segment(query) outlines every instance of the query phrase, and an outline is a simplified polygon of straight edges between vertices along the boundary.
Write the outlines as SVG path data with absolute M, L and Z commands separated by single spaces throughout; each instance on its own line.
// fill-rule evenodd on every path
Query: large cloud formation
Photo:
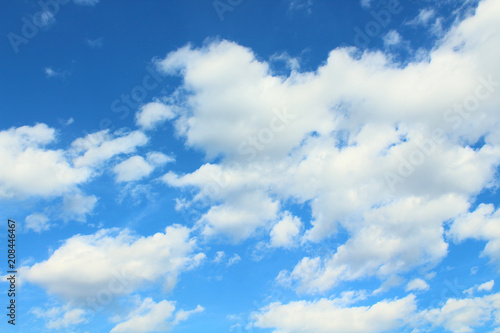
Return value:
M 338 48 L 330 52 L 327 61 L 314 71 L 306 72 L 293 68 L 289 76 L 274 76 L 271 63 L 257 59 L 250 49 L 229 41 L 213 41 L 200 48 L 186 46 L 168 55 L 157 64 L 166 74 L 182 76 L 183 83 L 173 95 L 163 100 L 178 115 L 172 120 L 187 146 L 201 150 L 213 161 L 188 174 L 167 173 L 161 178 L 169 186 L 198 189 L 190 203 L 204 203 L 207 208 L 196 222 L 206 237 L 224 236 L 236 242 L 249 238 L 258 232 L 274 230 L 289 202 L 310 205 L 312 212 L 309 225 L 301 236 L 303 242 L 318 242 L 343 230 L 351 237 L 328 258 L 303 258 L 291 272 L 283 271 L 279 280 L 294 283 L 300 291 L 322 292 L 341 282 L 375 275 L 383 279 L 420 267 L 433 267 L 447 254 L 444 222 L 466 214 L 475 195 L 495 183 L 495 173 L 500 161 L 499 108 L 500 104 L 500 27 L 497 22 L 500 11 L 499 1 L 486 0 L 479 3 L 476 12 L 453 25 L 431 50 L 406 64 L 399 64 L 381 52 L 362 52 L 353 48 Z M 457 240 L 465 237 L 457 231 L 453 233 Z M 484 235 L 470 235 L 485 240 Z

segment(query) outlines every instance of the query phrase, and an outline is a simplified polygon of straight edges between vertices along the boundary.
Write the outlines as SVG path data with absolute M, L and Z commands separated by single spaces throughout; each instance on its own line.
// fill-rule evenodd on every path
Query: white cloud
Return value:
M 500 293 L 480 297 L 461 299 L 448 299 L 442 307 L 423 311 L 419 314 L 422 318 L 433 325 L 433 327 L 443 327 L 447 330 L 454 333 L 477 332 L 474 328 L 482 326 L 493 318 L 495 318 L 495 325 L 498 329 L 500 322 Z
M 148 137 L 140 131 L 133 131 L 127 134 L 116 137 L 116 138 L 109 134 L 107 130 L 98 132 L 87 135 L 85 138 L 79 138 L 72 143 L 72 147 L 76 152 L 81 153 L 83 152 L 83 156 L 79 156 L 74 159 L 74 165 L 78 167 L 87 166 L 97 166 L 117 155 L 127 153 L 131 153 L 135 151 L 136 147 L 143 146 L 149 141 Z
M 46 327 L 50 329 L 59 329 L 66 328 L 70 326 L 80 324 L 86 322 L 85 315 L 85 311 L 82 309 L 71 309 L 67 307 L 53 307 L 49 309 L 45 310 L 37 307 L 31 309 L 31 311 L 36 317 L 41 318 L 47 320 Z
M 84 182 L 90 178 L 91 170 L 85 167 L 77 168 L 73 167 L 68 159 L 65 151 L 49 149 L 44 147 L 56 142 L 56 131 L 44 124 L 38 124 L 34 126 L 26 126 L 0 131 L 0 174 L 0 198 L 22 198 L 30 196 L 39 196 L 46 197 L 59 195 L 73 190 L 75 186 Z
M 136 124 L 144 129 L 154 129 L 157 125 L 175 117 L 175 113 L 172 111 L 171 107 L 162 103 L 158 102 L 151 102 L 146 104 L 141 107 L 140 111 L 136 113 Z
M 225 256 L 225 252 L 223 251 L 218 251 L 217 250 L 216 255 L 213 261 L 216 263 L 220 263 Z
M 148 163 L 153 166 L 157 167 L 163 165 L 167 163 L 174 162 L 176 158 L 171 157 L 159 152 L 149 152 L 146 158 Z
M 87 214 L 91 213 L 97 200 L 96 196 L 83 196 L 79 187 L 83 184 L 99 174 L 108 167 L 110 159 L 121 154 L 129 154 L 134 152 L 138 146 L 144 146 L 148 141 L 148 137 L 139 131 L 127 133 L 120 132 L 110 133 L 106 131 L 95 132 L 74 140 L 68 149 L 60 149 L 52 148 L 57 142 L 57 131 L 44 124 L 38 124 L 34 126 L 26 126 L 0 131 L 0 159 L 4 162 L 0 166 L 0 198 L 23 199 L 29 197 L 51 197 L 64 196 L 63 210 L 60 217 L 66 220 L 71 219 L 84 221 Z M 147 162 L 153 169 L 175 159 L 159 152 L 148 152 L 147 157 Z
M 156 152 L 148 152 L 146 160 L 140 156 L 133 156 L 122 162 L 116 165 L 113 170 L 116 175 L 117 182 L 125 182 L 136 181 L 144 178 L 150 175 L 156 167 L 158 167 L 166 163 L 174 161 L 174 159 L 162 153 Z
M 401 35 L 395 30 L 390 30 L 383 38 L 384 45 L 387 47 L 388 46 L 392 46 L 397 45 L 401 43 L 402 39 Z
M 404 298 L 392 300 L 383 300 L 371 306 L 347 307 L 337 300 L 321 299 L 313 302 L 299 301 L 286 304 L 273 303 L 253 314 L 254 326 L 261 328 L 273 328 L 275 333 L 308 333 L 312 332 L 325 333 L 335 332 L 352 333 L 356 332 L 363 333 L 372 333 L 393 331 L 404 326 L 411 319 L 410 317 L 416 309 L 416 304 L 414 295 L 410 295 Z
M 75 220 L 81 222 L 86 222 L 86 215 L 91 214 L 94 209 L 98 199 L 96 196 L 92 195 L 88 196 L 78 192 L 77 193 L 67 194 L 63 195 L 63 210 L 62 215 L 63 219 L 68 220 Z
M 28 215 L 25 220 L 25 225 L 27 230 L 32 230 L 35 232 L 39 233 L 46 230 L 50 229 L 50 227 L 49 218 L 43 214 L 39 213 L 35 213 Z
M 340 298 L 328 299 L 321 299 L 313 301 L 297 301 L 286 304 L 273 303 L 252 314 L 253 325 L 257 327 L 274 329 L 275 333 L 342 332 L 346 333 L 357 332 L 378 332 L 409 331 L 413 329 L 413 332 L 432 331 L 441 328 L 454 333 L 476 332 L 475 328 L 484 327 L 486 323 L 491 323 L 496 332 L 500 326 L 500 293 L 480 297 L 459 299 L 450 298 L 441 307 L 425 309 L 421 311 L 417 310 L 417 303 L 414 295 L 412 294 L 400 299 L 380 301 L 370 306 L 349 306 L 349 296 Z
M 103 229 L 94 234 L 85 236 L 77 235 L 66 240 L 63 245 L 53 252 L 47 260 L 21 269 L 25 281 L 36 284 L 44 288 L 48 293 L 57 295 L 71 304 L 78 306 L 90 306 L 96 302 L 96 297 L 103 294 L 113 298 L 130 293 L 146 283 L 162 282 L 165 289 L 172 289 L 176 283 L 178 275 L 182 272 L 198 266 L 205 257 L 203 253 L 194 253 L 196 246 L 196 240 L 190 237 L 190 229 L 175 224 L 166 228 L 164 233 L 160 233 L 147 237 L 140 237 L 133 235 L 127 230 L 120 231 L 107 229 Z
M 126 182 L 139 180 L 149 175 L 154 169 L 151 165 L 146 162 L 143 157 L 139 156 L 133 156 L 128 159 L 122 162 L 115 166 L 113 170 L 116 175 L 116 180 L 119 182 Z
M 417 25 L 428 26 L 432 18 L 433 19 L 434 18 L 436 14 L 434 9 L 430 8 L 425 8 L 420 10 L 419 14 L 413 19 L 405 23 L 408 25 Z
M 45 70 L 44 69 L 47 78 L 64 78 L 66 77 L 71 74 L 67 71 L 64 71 L 56 70 L 50 67 L 46 67 Z
M 448 232 L 449 236 L 457 243 L 467 239 L 475 239 L 485 241 L 487 242 L 482 254 L 487 256 L 500 267 L 500 210 L 496 210 L 492 204 L 480 204 L 473 212 L 465 213 L 455 219 Z
M 479 292 L 483 291 L 483 292 L 492 290 L 494 286 L 494 280 L 491 280 L 489 281 L 479 285 L 476 285 L 468 289 L 463 291 L 464 294 L 469 294 L 467 295 L 472 296 L 475 292 Z
M 421 290 L 422 291 L 428 290 L 430 287 L 427 282 L 422 279 L 418 278 L 415 278 L 408 283 L 405 289 L 407 291 Z
M 146 298 L 139 307 L 130 313 L 127 320 L 116 325 L 110 332 L 113 333 L 121 333 L 119 332 L 129 333 L 165 332 L 171 329 L 181 321 L 185 321 L 193 314 L 204 311 L 204 308 L 198 305 L 196 309 L 188 311 L 182 310 L 178 310 L 174 317 L 175 303 L 165 300 L 163 300 L 157 303 L 152 300 L 152 298 Z
M 281 220 L 273 226 L 270 232 L 270 246 L 275 247 L 281 247 L 288 248 L 292 247 L 296 245 L 297 238 L 300 232 L 302 225 L 302 223 L 298 217 L 292 216 L 289 212 L 285 212 Z
M 494 285 L 494 280 L 490 280 L 490 281 L 484 283 L 478 286 L 478 291 L 491 291 Z
M 382 279 L 386 279 L 395 274 L 407 272 L 416 267 L 426 265 L 434 265 L 447 255 L 447 246 L 443 238 L 443 229 L 442 222 L 466 210 L 468 206 L 467 201 L 463 198 L 448 195 L 432 201 L 427 201 L 420 198 L 415 198 L 397 201 L 365 213 L 361 222 L 354 220 L 348 230 L 352 235 L 346 243 L 338 247 L 336 253 L 329 258 L 303 258 L 291 272 L 284 271 L 280 274 L 279 281 L 295 281 L 299 291 L 313 293 L 322 292 L 331 288 L 341 281 L 350 281 L 375 275 Z
M 479 3 L 476 14 L 456 23 L 429 52 L 425 60 L 416 60 L 405 65 L 396 63 L 380 52 L 353 53 L 353 49 L 343 48 L 332 50 L 327 59 L 319 68 L 309 72 L 292 71 L 288 77 L 273 76 L 268 62 L 260 60 L 249 49 L 228 41 L 214 41 L 200 48 L 187 46 L 171 53 L 158 64 L 165 73 L 182 76 L 183 83 L 175 94 L 181 106 L 173 123 L 188 147 L 194 147 L 206 153 L 208 159 L 218 157 L 217 162 L 207 163 L 194 172 L 182 176 L 169 172 L 162 178 L 169 186 L 198 189 L 192 200 L 206 205 L 199 222 L 205 236 L 225 236 L 239 241 L 259 234 L 259 230 L 270 230 L 281 214 L 282 204 L 289 200 L 311 207 L 311 226 L 301 241 L 319 242 L 343 229 L 347 230 L 350 239 L 339 247 L 332 258 L 309 258 L 303 263 L 312 276 L 291 275 L 303 291 L 326 290 L 342 280 L 351 280 L 375 275 L 382 279 L 423 266 L 428 267 L 439 263 L 447 252 L 447 244 L 443 236 L 443 223 L 467 211 L 470 199 L 490 184 L 500 161 L 500 135 L 496 134 L 500 116 L 496 111 L 500 105 L 500 90 L 497 83 L 500 73 L 499 25 L 495 16 L 500 13 L 500 3 L 490 0 Z M 483 137 L 486 144 L 476 149 L 469 147 Z M 398 176 L 391 184 L 388 174 Z
M 241 261 L 241 257 L 237 254 L 234 254 L 228 261 L 227 265 L 228 267 L 233 265 L 236 264 Z

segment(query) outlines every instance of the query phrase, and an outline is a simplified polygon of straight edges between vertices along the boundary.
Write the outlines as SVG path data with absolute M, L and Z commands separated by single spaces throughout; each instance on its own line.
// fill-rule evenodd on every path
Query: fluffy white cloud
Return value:
M 494 280 L 490 280 L 490 281 L 484 283 L 478 286 L 477 290 L 480 291 L 491 291 L 494 285 Z
M 366 213 L 360 221 L 352 220 L 349 229 L 352 236 L 346 243 L 338 247 L 336 253 L 329 258 L 304 258 L 296 266 L 292 272 L 282 271 L 277 280 L 285 284 L 296 281 L 299 292 L 322 292 L 331 288 L 341 281 L 349 281 L 375 275 L 382 279 L 386 279 L 392 275 L 409 271 L 414 268 L 423 265 L 436 265 L 447 253 L 447 244 L 444 240 L 442 222 L 466 210 L 468 206 L 467 201 L 463 198 L 448 195 L 431 201 L 420 198 L 411 198 L 391 203 Z
M 253 325 L 262 328 L 271 328 L 277 333 L 328 332 L 341 332 L 345 333 L 358 332 L 387 332 L 408 330 L 419 331 L 427 331 L 442 328 L 454 333 L 475 332 L 477 328 L 490 323 L 495 331 L 500 328 L 500 292 L 482 297 L 458 299 L 448 299 L 442 307 L 426 309 L 421 311 L 417 310 L 417 303 L 414 295 L 412 294 L 400 299 L 380 301 L 370 306 L 350 306 L 349 297 L 345 297 L 332 299 L 321 299 L 314 301 L 297 301 L 286 304 L 272 303 L 253 314 Z
M 133 156 L 122 162 L 116 165 L 113 170 L 116 175 L 116 180 L 119 182 L 125 182 L 136 181 L 148 176 L 152 173 L 155 168 L 169 162 L 173 161 L 174 159 L 162 153 L 156 152 L 151 152 L 147 154 L 147 160 L 140 156 Z
M 204 308 L 198 305 L 196 309 L 188 311 L 182 310 L 178 310 L 174 316 L 175 307 L 175 303 L 165 300 L 163 300 L 157 303 L 152 300 L 152 298 L 146 298 L 138 308 L 134 310 L 128 315 L 128 319 L 116 325 L 110 332 L 113 333 L 121 333 L 119 332 L 129 333 L 165 332 L 171 329 L 181 321 L 187 320 L 192 314 L 198 313 L 204 311 Z
M 494 318 L 497 329 L 500 328 L 500 293 L 480 297 L 461 299 L 448 299 L 442 307 L 423 311 L 419 314 L 425 321 L 431 323 L 433 327 L 443 327 L 447 330 L 455 333 L 476 332 L 475 327 L 480 327 Z
M 256 57 L 249 49 L 228 41 L 216 41 L 199 48 L 187 46 L 169 54 L 157 64 L 167 74 L 183 76 L 183 84 L 175 93 L 182 106 L 174 123 L 178 134 L 186 139 L 186 145 L 203 150 L 209 158 L 220 157 L 217 162 L 205 164 L 195 171 L 186 175 L 167 174 L 162 178 L 168 185 L 183 188 L 194 187 L 199 190 L 192 200 L 205 204 L 207 208 L 199 222 L 205 235 L 223 235 L 240 240 L 256 235 L 258 230 L 270 230 L 278 219 L 283 202 L 289 200 L 311 206 L 311 228 L 305 231 L 304 241 L 318 242 L 344 228 L 351 236 L 331 258 L 305 258 L 300 267 L 311 276 L 303 277 L 295 270 L 289 275 L 304 291 L 325 290 L 339 282 L 374 275 L 384 279 L 419 266 L 436 264 L 446 255 L 447 245 L 443 237 L 443 223 L 467 211 L 469 199 L 491 183 L 500 160 L 500 135 L 496 134 L 500 116 L 496 111 L 500 105 L 500 62 L 500 29 L 496 17 L 500 12 L 500 4 L 493 0 L 480 1 L 475 14 L 455 23 L 442 39 L 424 56 L 405 64 L 393 63 L 391 58 L 379 52 L 359 52 L 352 48 L 339 48 L 331 51 L 325 63 L 312 72 L 300 72 L 295 67 L 287 77 L 273 75 L 270 65 Z M 472 148 L 483 137 L 485 145 Z
M 147 163 L 143 157 L 139 156 L 133 156 L 128 159 L 122 162 L 115 166 L 113 170 L 116 175 L 116 180 L 119 182 L 126 182 L 139 180 L 149 175 L 154 169 L 151 165 Z
M 384 37 L 383 39 L 385 47 L 386 46 L 390 46 L 397 45 L 400 43 L 401 43 L 402 39 L 401 35 L 395 30 L 390 30 Z
M 280 221 L 273 226 L 270 232 L 270 246 L 275 247 L 280 247 L 289 248 L 296 245 L 297 236 L 299 235 L 302 224 L 299 218 L 293 216 L 288 212 L 286 212 Z
M 94 234 L 85 236 L 77 235 L 68 239 L 45 261 L 21 269 L 25 281 L 36 284 L 44 288 L 50 294 L 54 294 L 74 305 L 92 307 L 103 294 L 107 297 L 115 297 L 127 294 L 147 283 L 162 281 L 165 289 L 172 289 L 176 283 L 178 275 L 182 272 L 199 265 L 206 255 L 202 253 L 194 253 L 196 246 L 196 240 L 190 237 L 190 229 L 177 225 L 166 227 L 165 233 L 160 233 L 147 237 L 136 237 L 126 230 L 121 231 L 106 229 L 101 230 Z
M 482 254 L 487 256 L 500 267 L 500 210 L 495 210 L 494 205 L 490 204 L 481 204 L 472 212 L 463 214 L 456 219 L 451 226 L 448 233 L 455 242 L 460 242 L 466 239 L 474 239 L 486 241 L 487 243 Z
M 32 230 L 39 233 L 48 230 L 50 227 L 49 219 L 46 215 L 39 213 L 35 213 L 28 215 L 25 220 L 25 226 L 27 230 Z
M 407 285 L 405 289 L 406 291 L 421 290 L 428 290 L 430 287 L 426 281 L 422 279 L 418 278 L 411 280 Z
M 159 152 L 149 152 L 146 158 L 149 164 L 156 167 L 163 165 L 167 163 L 175 161 L 175 158 L 171 157 Z
M 21 198 L 29 196 L 42 196 L 47 197 L 61 194 L 72 190 L 75 186 L 84 182 L 90 177 L 90 170 L 86 168 L 73 168 L 64 151 L 45 148 L 49 144 L 56 143 L 56 131 L 44 124 L 38 124 L 34 126 L 26 126 L 0 131 L 0 174 L 0 198 Z
M 74 165 L 78 167 L 85 166 L 97 166 L 115 156 L 121 154 L 134 152 L 136 147 L 145 145 L 149 140 L 147 136 L 140 131 L 134 131 L 121 136 L 115 137 L 108 133 L 108 129 L 87 135 L 85 138 L 79 138 L 72 143 L 72 147 L 76 152 L 81 153 L 83 152 L 83 156 L 79 156 L 74 159 Z
M 484 292 L 491 291 L 494 286 L 494 280 L 491 280 L 489 281 L 479 285 L 476 285 L 470 288 L 463 291 L 463 293 L 469 295 L 467 296 L 471 296 L 476 292 Z
M 175 117 L 175 113 L 172 111 L 171 107 L 160 102 L 151 102 L 146 104 L 141 107 L 140 111 L 136 113 L 136 124 L 144 129 L 154 129 L 157 125 Z
M 416 303 L 413 294 L 401 299 L 381 301 L 371 306 L 346 307 L 338 300 L 321 299 L 313 302 L 299 301 L 286 304 L 273 303 L 253 315 L 254 325 L 260 328 L 273 328 L 275 333 L 308 333 L 312 332 L 325 333 L 335 332 L 352 333 L 356 332 L 371 333 L 392 331 L 402 327 L 410 320 L 416 309 Z
M 38 124 L 34 126 L 26 126 L 0 131 L 0 159 L 4 162 L 0 166 L 0 198 L 24 198 L 32 196 L 51 197 L 78 192 L 78 186 L 100 173 L 110 159 L 120 154 L 126 154 L 134 152 L 136 147 L 145 145 L 148 141 L 148 137 L 140 131 L 125 133 L 102 131 L 89 134 L 74 141 L 69 149 L 52 149 L 45 147 L 56 142 L 56 131 L 44 124 Z M 151 165 L 158 166 L 174 159 L 160 153 L 154 152 L 147 155 Z M 92 210 L 93 204 L 90 196 L 80 207 L 86 206 L 88 211 Z

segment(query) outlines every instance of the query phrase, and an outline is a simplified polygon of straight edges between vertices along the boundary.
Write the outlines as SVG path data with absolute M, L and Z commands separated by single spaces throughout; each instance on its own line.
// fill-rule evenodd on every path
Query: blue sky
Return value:
M 0 210 L 5 226 L 0 235 L 7 259 L 7 218 L 17 221 L 17 314 L 15 327 L 2 320 L 2 332 L 273 332 L 280 333 L 333 332 L 500 332 L 500 202 L 498 194 L 500 155 L 500 63 L 500 4 L 494 0 L 447 1 L 345 0 L 258 0 L 182 1 L 28 0 L 2 3 L 0 160 Z M 3 288 L 7 291 L 6 266 L 2 264 Z M 2 292 L 2 305 L 10 302 Z

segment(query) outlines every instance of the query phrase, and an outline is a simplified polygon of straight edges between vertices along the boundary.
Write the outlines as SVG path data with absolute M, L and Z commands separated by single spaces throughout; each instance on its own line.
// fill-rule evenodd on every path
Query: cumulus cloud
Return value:
M 171 329 L 180 322 L 188 319 L 192 315 L 204 311 L 204 308 L 199 305 L 193 310 L 187 311 L 183 310 L 179 310 L 174 313 L 176 307 L 174 302 L 163 300 L 157 303 L 151 298 L 146 298 L 138 308 L 129 313 L 127 320 L 124 321 L 116 325 L 110 332 L 113 333 L 118 333 L 122 332 L 127 333 L 163 332 Z
M 134 153 L 137 147 L 145 145 L 149 139 L 144 133 L 137 131 L 126 133 L 117 132 L 111 133 L 106 130 L 88 134 L 73 141 L 70 147 L 66 149 L 57 149 L 50 147 L 57 144 L 57 131 L 44 124 L 37 124 L 33 126 L 24 126 L 0 131 L 0 158 L 3 162 L 0 168 L 0 198 L 6 198 L 21 199 L 34 196 L 43 197 L 54 197 L 64 195 L 66 219 L 84 220 L 84 215 L 91 212 L 96 201 L 96 196 L 82 197 L 80 193 L 79 186 L 101 173 L 107 166 L 109 161 L 117 155 Z M 157 167 L 174 159 L 158 152 L 150 152 L 147 156 L 149 165 Z M 71 195 L 78 197 L 71 202 Z M 79 201 L 78 208 L 75 201 Z
M 474 211 L 462 214 L 452 224 L 448 233 L 453 240 L 457 243 L 467 239 L 474 239 L 486 241 L 486 245 L 482 253 L 490 258 L 493 262 L 497 264 L 500 270 L 500 210 L 495 210 L 494 205 L 490 204 L 480 204 Z
M 422 291 L 428 290 L 430 287 L 426 281 L 422 279 L 418 278 L 417 278 L 415 279 L 414 279 L 409 282 L 408 283 L 405 289 L 407 291 L 421 290 Z
M 199 265 L 206 256 L 202 253 L 194 253 L 196 246 L 196 240 L 190 237 L 190 229 L 177 225 L 166 227 L 165 232 L 146 237 L 138 237 L 127 230 L 103 229 L 94 234 L 88 235 L 77 235 L 68 239 L 46 260 L 21 269 L 25 281 L 41 286 L 50 294 L 57 295 L 70 304 L 77 306 L 88 306 L 95 303 L 96 297 L 101 293 L 111 292 L 116 297 L 130 293 L 146 283 L 162 282 L 164 289 L 170 290 L 175 286 L 178 275 L 182 272 L 193 268 Z
M 122 162 L 115 166 L 113 170 L 116 175 L 116 180 L 119 182 L 126 182 L 139 180 L 147 176 L 152 172 L 154 168 L 146 162 L 144 158 L 140 156 L 133 156 L 128 159 Z
M 323 259 L 319 257 L 302 259 L 291 272 L 281 271 L 278 281 L 287 283 L 295 282 L 299 291 L 312 293 L 325 291 L 331 288 L 341 281 L 351 281 L 375 275 L 382 279 L 386 279 L 395 274 L 407 272 L 418 266 L 436 264 L 447 255 L 447 244 L 444 240 L 442 222 L 466 210 L 469 204 L 463 197 L 445 196 L 439 199 L 430 201 L 414 198 L 396 202 L 379 208 L 366 213 L 360 222 L 353 221 L 349 229 L 352 235 L 346 243 L 338 247 L 336 252 L 329 258 Z
M 403 65 L 378 52 L 360 52 L 352 48 L 336 48 L 320 67 L 310 72 L 300 72 L 294 68 L 288 76 L 275 76 L 268 62 L 259 59 L 250 49 L 228 41 L 215 41 L 197 49 L 189 45 L 169 54 L 157 64 L 164 73 L 181 76 L 184 82 L 175 93 L 182 106 L 173 122 L 177 132 L 189 147 L 200 149 L 214 162 L 204 164 L 197 171 L 181 175 L 169 172 L 161 179 L 172 187 L 199 189 L 191 201 L 207 205 L 198 223 L 206 236 L 224 236 L 239 241 L 258 234 L 258 230 L 270 230 L 282 213 L 283 203 L 289 200 L 310 206 L 311 227 L 305 231 L 302 241 L 319 242 L 345 228 L 350 236 L 331 258 L 304 258 L 288 277 L 305 291 L 326 290 L 342 280 L 351 280 L 374 275 L 384 279 L 420 266 L 436 265 L 447 254 L 447 244 L 443 236 L 443 223 L 468 211 L 470 198 L 491 184 L 500 161 L 500 135 L 496 134 L 500 118 L 497 111 L 500 101 L 499 27 L 494 14 L 500 13 L 500 4 L 491 0 L 480 2 L 475 14 L 457 22 L 429 52 L 425 60 L 415 60 Z M 311 275 L 301 277 L 301 270 Z
M 150 102 L 150 103 L 143 105 L 138 113 L 136 113 L 136 124 L 144 129 L 154 129 L 157 125 L 175 117 L 175 114 L 169 106 L 164 104 L 160 102 Z
M 149 152 L 146 160 L 141 156 L 133 156 L 122 162 L 116 165 L 113 170 L 116 175 L 117 182 L 125 182 L 136 181 L 144 178 L 148 176 L 153 172 L 155 168 L 169 162 L 173 161 L 174 159 L 162 153 L 156 152 Z
M 286 212 L 280 221 L 273 226 L 270 232 L 270 247 L 280 247 L 289 248 L 295 246 L 302 226 L 302 223 L 298 217 L 292 216 L 290 212 Z
M 479 285 L 476 285 L 470 288 L 463 291 L 464 294 L 469 294 L 467 295 L 471 296 L 476 292 L 487 292 L 492 290 L 494 286 L 494 280 L 489 280 L 491 281 L 488 281 Z
M 383 38 L 384 45 L 387 46 L 392 46 L 397 45 L 401 43 L 402 39 L 401 35 L 395 30 L 390 30 Z
M 46 197 L 58 195 L 72 190 L 75 186 L 84 182 L 91 176 L 91 170 L 85 167 L 79 168 L 73 167 L 64 150 L 46 148 L 46 146 L 56 142 L 56 131 L 44 124 L 38 124 L 34 126 L 26 126 L 0 131 L 0 158 L 2 162 L 0 166 L 0 198 L 21 198 L 31 196 L 39 196 Z
M 475 332 L 475 327 L 480 327 L 494 318 L 495 325 L 498 330 L 500 319 L 500 293 L 493 294 L 481 297 L 461 299 L 448 299 L 442 307 L 423 311 L 420 315 L 424 320 L 428 322 L 434 327 L 443 327 L 447 330 L 454 333 L 471 332 Z
M 313 332 L 324 333 L 337 332 L 352 333 L 356 332 L 363 333 L 371 333 L 392 331 L 402 327 L 408 322 L 416 309 L 416 304 L 414 295 L 410 295 L 404 298 L 392 300 L 383 300 L 371 306 L 346 307 L 337 300 L 321 299 L 313 302 L 299 301 L 286 304 L 273 303 L 253 314 L 254 326 L 261 328 L 274 328 L 274 332 L 293 333 L 306 333 Z
M 348 306 L 341 298 L 329 299 L 321 299 L 314 301 L 297 301 L 286 304 L 274 303 L 262 308 L 253 314 L 253 325 L 257 327 L 274 329 L 274 332 L 292 333 L 321 332 L 343 332 L 347 333 L 360 332 L 370 332 L 415 331 L 428 331 L 443 328 L 453 333 L 476 332 L 475 328 L 491 323 L 496 332 L 500 327 L 500 293 L 480 297 L 459 299 L 450 298 L 442 306 L 418 311 L 416 297 L 412 294 L 400 299 L 388 300 L 382 300 L 370 306 Z

